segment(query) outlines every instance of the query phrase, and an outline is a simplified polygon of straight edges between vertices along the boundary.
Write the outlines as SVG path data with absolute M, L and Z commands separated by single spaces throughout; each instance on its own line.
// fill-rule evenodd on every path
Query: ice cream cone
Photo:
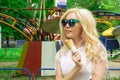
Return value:
M 76 50 L 76 48 L 74 44 L 72 39 L 66 39 L 65 42 L 65 44 L 68 48 L 69 49 L 73 52 L 77 51 Z

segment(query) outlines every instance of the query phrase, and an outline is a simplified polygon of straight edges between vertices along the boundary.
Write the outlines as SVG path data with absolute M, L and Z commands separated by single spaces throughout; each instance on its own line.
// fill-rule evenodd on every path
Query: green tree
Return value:
M 116 12 L 120 12 L 120 0 L 83 0 L 85 1 L 81 0 L 67 0 L 67 8 L 76 7 L 86 8 L 90 10 L 107 10 Z
M 16 8 L 20 8 L 18 9 L 22 8 L 26 8 L 27 2 L 23 0 L 11 0 L 13 1 L 9 0 L 0 0 L 0 4 L 1 4 L 0 8 L 2 9 L 0 12 L 3 13 L 4 13 L 13 17 L 18 18 L 24 18 L 24 16 L 28 17 L 27 16 L 31 17 L 32 16 L 28 11 L 24 10 L 19 10 Z M 18 33 L 17 31 L 10 28 L 5 25 L 0 24 L 2 25 L 2 38 L 6 37 L 6 32 L 7 33 L 9 33 L 7 36 L 17 36 L 14 38 L 19 39 L 24 38 L 18 35 L 20 34 L 15 34 Z M 8 10 L 8 8 L 10 9 L 12 10 Z
M 101 0 L 101 9 L 102 9 L 115 12 L 120 12 L 120 0 Z
M 83 0 L 85 1 L 81 0 L 68 0 L 67 3 L 67 7 L 69 8 L 73 7 L 77 7 L 86 8 L 92 10 L 100 9 L 101 1 L 102 0 Z

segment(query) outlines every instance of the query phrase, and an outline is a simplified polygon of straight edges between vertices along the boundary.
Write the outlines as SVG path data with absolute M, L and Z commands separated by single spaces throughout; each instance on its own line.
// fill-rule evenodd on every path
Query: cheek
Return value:
M 78 28 L 74 29 L 73 33 L 74 31 L 74 35 L 75 34 L 79 36 L 81 35 L 83 31 L 82 27 L 79 26 Z

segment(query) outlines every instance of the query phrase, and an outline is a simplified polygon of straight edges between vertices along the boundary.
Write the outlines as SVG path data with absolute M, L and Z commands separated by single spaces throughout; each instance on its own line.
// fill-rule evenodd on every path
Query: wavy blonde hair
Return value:
M 65 39 L 66 39 L 63 28 L 61 24 L 61 20 L 66 17 L 69 13 L 75 13 L 77 17 L 77 18 L 80 22 L 80 25 L 81 23 L 83 30 L 83 35 L 84 33 L 83 38 L 83 39 L 85 47 L 85 50 L 88 61 L 92 61 L 94 64 L 96 61 L 96 59 L 98 59 L 100 55 L 101 51 L 105 51 L 105 47 L 104 49 L 103 45 L 99 39 L 99 38 L 96 27 L 96 21 L 94 17 L 93 16 L 93 15 L 89 10 L 85 9 L 72 8 L 72 9 L 67 10 L 61 18 L 60 21 L 59 26 L 60 24 L 61 39 L 61 40 L 64 44 Z M 65 48 L 65 47 L 66 46 L 62 47 Z M 101 57 L 103 57 L 102 55 Z

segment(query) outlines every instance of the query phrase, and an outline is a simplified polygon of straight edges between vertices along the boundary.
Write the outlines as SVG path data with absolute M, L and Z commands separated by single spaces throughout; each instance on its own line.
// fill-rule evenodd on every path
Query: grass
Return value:
M 5 61 L 3 62 L 7 62 L 7 61 L 9 62 L 14 61 L 12 62 L 17 61 L 19 60 L 22 49 L 23 48 L 0 48 L 0 62 Z

